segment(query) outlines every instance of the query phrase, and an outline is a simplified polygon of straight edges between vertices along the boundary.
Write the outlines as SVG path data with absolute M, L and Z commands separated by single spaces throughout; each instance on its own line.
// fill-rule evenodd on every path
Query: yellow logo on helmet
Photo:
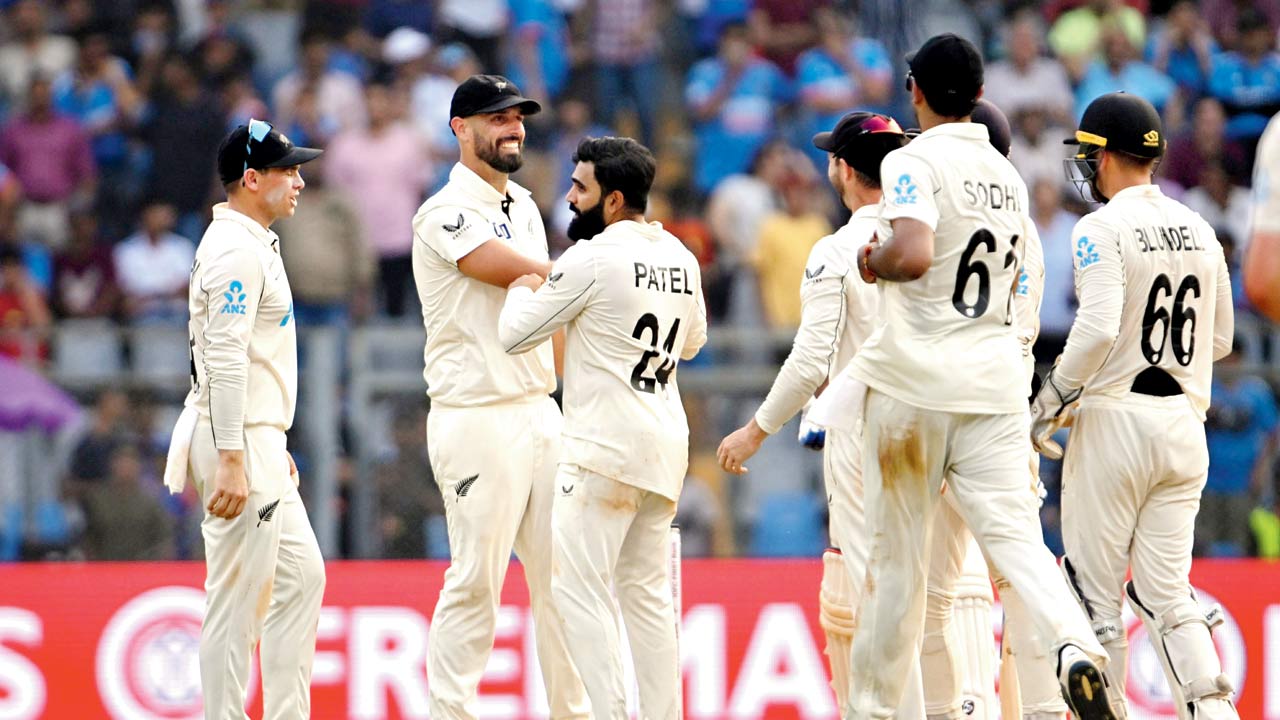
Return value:
M 1151 147 L 1158 147 L 1160 143 L 1160 139 L 1159 132 L 1155 130 L 1152 130 L 1144 134 L 1144 146 Z

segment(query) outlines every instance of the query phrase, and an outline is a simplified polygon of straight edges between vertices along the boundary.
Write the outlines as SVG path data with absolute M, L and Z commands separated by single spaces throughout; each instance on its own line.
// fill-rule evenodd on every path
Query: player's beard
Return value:
M 522 153 L 519 149 L 513 154 L 504 155 L 500 147 L 501 143 L 513 140 L 518 140 L 518 138 L 509 136 L 496 139 L 490 143 L 478 145 L 476 151 L 478 158 L 486 163 L 493 169 L 503 173 L 510 174 L 519 170 L 522 165 Z
M 574 215 L 570 222 L 566 231 L 567 236 L 573 240 L 588 240 L 593 238 L 604 230 L 606 226 L 604 216 L 603 202 L 600 201 L 593 207 L 584 211 L 579 210 L 571 204 L 570 207 Z

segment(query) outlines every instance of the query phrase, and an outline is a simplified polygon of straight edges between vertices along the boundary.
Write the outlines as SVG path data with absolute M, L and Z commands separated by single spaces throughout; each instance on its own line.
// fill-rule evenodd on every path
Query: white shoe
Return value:
M 1071 644 L 1063 645 L 1059 653 L 1058 666 L 1058 677 L 1063 696 L 1076 720 L 1116 720 L 1107 697 L 1106 684 L 1101 671 L 1093 661 L 1078 647 Z

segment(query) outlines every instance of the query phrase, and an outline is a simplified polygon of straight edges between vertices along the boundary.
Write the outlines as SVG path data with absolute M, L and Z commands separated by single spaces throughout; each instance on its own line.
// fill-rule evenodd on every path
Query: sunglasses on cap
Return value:
M 255 141 L 261 143 L 269 134 L 273 128 L 271 124 L 267 122 L 251 118 L 248 125 L 248 137 L 246 141 L 246 158 L 243 169 L 245 172 L 249 168 L 248 163 L 248 157 L 252 152 L 252 145 Z
M 895 119 L 884 115 L 872 114 L 859 122 L 853 133 L 846 137 L 842 143 L 831 151 L 834 155 L 840 155 L 851 143 L 864 136 L 876 134 L 883 134 L 906 135 Z
M 914 85 L 914 77 L 912 72 L 908 71 L 904 81 L 904 88 L 908 93 L 912 92 Z

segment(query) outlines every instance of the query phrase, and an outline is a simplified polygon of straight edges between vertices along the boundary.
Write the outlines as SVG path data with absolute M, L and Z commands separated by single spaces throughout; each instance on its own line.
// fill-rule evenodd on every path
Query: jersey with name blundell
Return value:
M 1108 204 L 1078 221 L 1071 237 L 1079 311 L 1056 373 L 1070 386 L 1085 385 L 1083 397 L 1102 395 L 1121 397 L 1128 393 L 1137 375 L 1150 367 L 1159 367 L 1175 379 L 1201 419 L 1209 406 L 1213 359 L 1224 354 L 1232 341 L 1234 320 L 1229 276 L 1223 250 L 1212 228 L 1195 212 L 1165 195 L 1154 185 L 1139 185 L 1117 192 Z M 1088 334 L 1106 338 L 1116 332 L 1113 344 L 1086 342 Z M 1090 356 L 1085 347 L 1106 349 Z
M 1028 388 L 1019 380 L 1026 375 L 1013 302 L 1022 268 L 1023 249 L 1036 230 L 1029 215 L 1025 184 L 1009 161 L 990 146 L 986 127 L 973 123 L 949 123 L 930 128 L 904 147 L 887 154 L 880 168 L 885 197 L 877 234 L 882 242 L 892 242 L 892 220 L 906 217 L 921 221 L 935 231 L 933 262 L 923 277 L 907 282 L 880 281 L 882 323 L 851 362 L 850 371 L 868 386 L 908 404 L 937 411 L 985 414 L 1019 413 L 1026 410 Z
M 692 358 L 706 341 L 707 327 L 698 260 L 658 223 L 613 222 L 591 241 L 579 241 L 557 260 L 546 282 L 536 293 L 526 288 L 511 289 L 500 317 L 499 334 L 506 352 L 520 353 L 541 342 L 566 324 L 562 449 L 560 460 L 677 501 L 688 465 L 688 428 L 676 381 L 679 360 Z
M 489 240 L 501 242 L 527 257 L 545 261 L 549 258 L 546 237 L 539 211 L 528 190 L 508 181 L 506 194 L 501 193 L 460 162 L 453 167 L 448 184 L 424 203 L 414 218 L 413 268 L 425 324 L 424 375 L 432 402 L 444 406 L 471 407 L 521 401 L 551 394 L 556 383 L 550 342 L 518 357 L 505 354 L 497 336 L 498 317 L 506 297 L 506 290 L 467 276 L 457 268 L 458 261 Z

